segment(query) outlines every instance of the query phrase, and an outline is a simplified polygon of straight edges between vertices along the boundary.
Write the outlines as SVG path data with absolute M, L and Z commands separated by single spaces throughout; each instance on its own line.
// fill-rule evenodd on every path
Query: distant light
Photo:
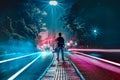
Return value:
M 73 43 L 72 39 L 70 42 L 71 43 Z
M 50 1 L 49 4 L 55 6 L 59 3 L 56 1 Z
M 94 30 L 94 33 L 98 32 L 96 31 L 98 30 Z
M 41 52 L 43 54 L 41 55 L 45 57 L 47 54 L 47 53 L 48 52 L 45 51 Z
M 67 46 L 70 46 L 70 43 L 67 43 Z
M 75 42 L 74 45 L 77 46 L 78 44 L 79 43 Z

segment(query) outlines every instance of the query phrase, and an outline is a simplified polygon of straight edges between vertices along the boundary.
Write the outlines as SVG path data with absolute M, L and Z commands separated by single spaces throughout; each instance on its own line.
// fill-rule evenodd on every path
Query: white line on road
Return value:
M 34 53 L 27 55 L 14 58 L 4 60 L 0 61 L 0 63 L 2 63 L 15 60 L 18 59 L 24 58 L 30 56 L 35 55 L 40 53 L 38 52 L 36 53 Z
M 40 58 L 41 55 L 39 56 L 32 61 L 21 69 L 9 78 L 8 80 L 13 80 L 14 79 L 19 75 L 26 69 L 31 65 L 39 58 Z

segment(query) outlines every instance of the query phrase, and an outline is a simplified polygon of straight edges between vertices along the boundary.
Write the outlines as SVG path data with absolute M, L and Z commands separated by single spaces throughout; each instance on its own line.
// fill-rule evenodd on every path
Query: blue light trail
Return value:
M 6 62 L 15 60 L 27 57 L 32 56 L 37 54 L 41 54 L 38 52 L 36 53 L 34 53 L 27 55 L 14 58 L 4 60 L 0 61 L 0 63 L 5 63 Z
M 13 80 L 14 79 L 25 70 L 37 60 L 39 59 L 41 55 L 38 56 L 38 57 L 33 60 L 28 64 L 17 72 L 8 79 L 9 80 Z

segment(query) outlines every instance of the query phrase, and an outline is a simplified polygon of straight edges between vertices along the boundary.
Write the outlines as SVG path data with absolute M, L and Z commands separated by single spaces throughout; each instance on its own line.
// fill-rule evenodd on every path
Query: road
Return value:
M 102 53 L 101 53 L 103 50 L 101 50 L 93 52 L 93 50 L 91 53 L 91 50 L 78 51 L 73 50 L 75 51 L 69 52 L 65 52 L 66 56 L 67 57 L 65 62 L 60 63 L 64 65 L 61 65 L 60 68 L 55 66 L 55 65 L 59 64 L 59 62 L 57 64 L 56 62 L 53 58 L 53 53 L 52 53 L 48 51 L 31 53 L 29 54 L 16 54 L 4 55 L 0 56 L 0 80 L 41 80 L 44 76 L 46 72 L 49 68 L 50 72 L 51 70 L 50 66 L 51 64 L 53 69 L 52 70 L 56 68 L 56 69 L 53 74 L 57 74 L 56 71 L 56 70 L 60 70 L 60 75 L 63 74 L 62 72 L 64 72 L 65 75 L 68 75 L 68 80 L 71 76 L 70 77 L 72 71 L 73 72 L 72 75 L 75 74 L 74 71 L 75 73 L 74 69 L 75 69 L 79 70 L 76 72 L 78 75 L 75 75 L 74 78 L 76 77 L 76 80 L 79 80 L 78 77 L 79 76 L 80 78 L 82 75 L 82 78 L 79 79 L 81 80 L 120 80 L 120 65 L 118 60 L 118 62 L 113 61 L 115 60 L 117 61 L 118 57 L 117 55 L 114 59 L 113 55 L 115 56 L 116 54 L 119 55 L 119 51 L 116 51 L 115 53 L 108 51 L 108 53 L 107 54 L 107 50 L 104 50 L 106 52 Z M 71 67 L 70 69 L 70 65 L 71 61 L 73 63 Z M 64 67 L 67 65 L 67 67 L 69 63 L 69 67 L 68 68 Z M 71 70 L 69 73 L 67 69 L 69 69 Z M 54 60 L 55 63 L 52 65 L 52 64 Z M 51 76 L 54 78 L 55 75 Z M 104 56 L 106 55 L 110 57 L 108 57 Z M 85 51 L 86 51 L 88 52 L 86 53 Z M 73 65 L 74 63 L 74 67 Z M 68 58 L 70 59 L 67 59 Z
M 41 78 L 41 75 L 42 77 L 45 70 L 46 70 L 51 63 L 53 59 L 53 54 L 49 52 L 35 52 L 37 53 L 26 54 L 28 55 L 23 55 L 19 56 L 14 54 L 15 55 L 11 55 L 1 56 L 0 59 L 1 57 L 0 66 L 0 79 L 3 80 L 14 80 L 12 79 L 17 80 L 36 80 L 40 78 Z
M 73 63 L 74 63 L 85 79 L 86 80 L 120 80 L 120 64 L 115 62 L 104 59 L 91 56 L 81 52 L 78 52 L 74 51 L 73 53 L 75 54 L 69 54 L 69 57 Z
M 101 58 L 105 59 L 119 63 L 120 63 L 120 49 L 84 49 L 75 48 L 71 49 L 68 49 L 74 51 L 82 52 L 89 55 Z

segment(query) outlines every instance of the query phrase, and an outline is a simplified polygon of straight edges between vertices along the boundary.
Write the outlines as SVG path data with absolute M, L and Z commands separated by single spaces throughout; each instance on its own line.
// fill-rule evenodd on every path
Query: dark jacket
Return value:
M 59 37 L 55 40 L 59 41 L 57 43 L 58 47 L 63 47 L 64 45 L 64 38 L 63 37 Z

